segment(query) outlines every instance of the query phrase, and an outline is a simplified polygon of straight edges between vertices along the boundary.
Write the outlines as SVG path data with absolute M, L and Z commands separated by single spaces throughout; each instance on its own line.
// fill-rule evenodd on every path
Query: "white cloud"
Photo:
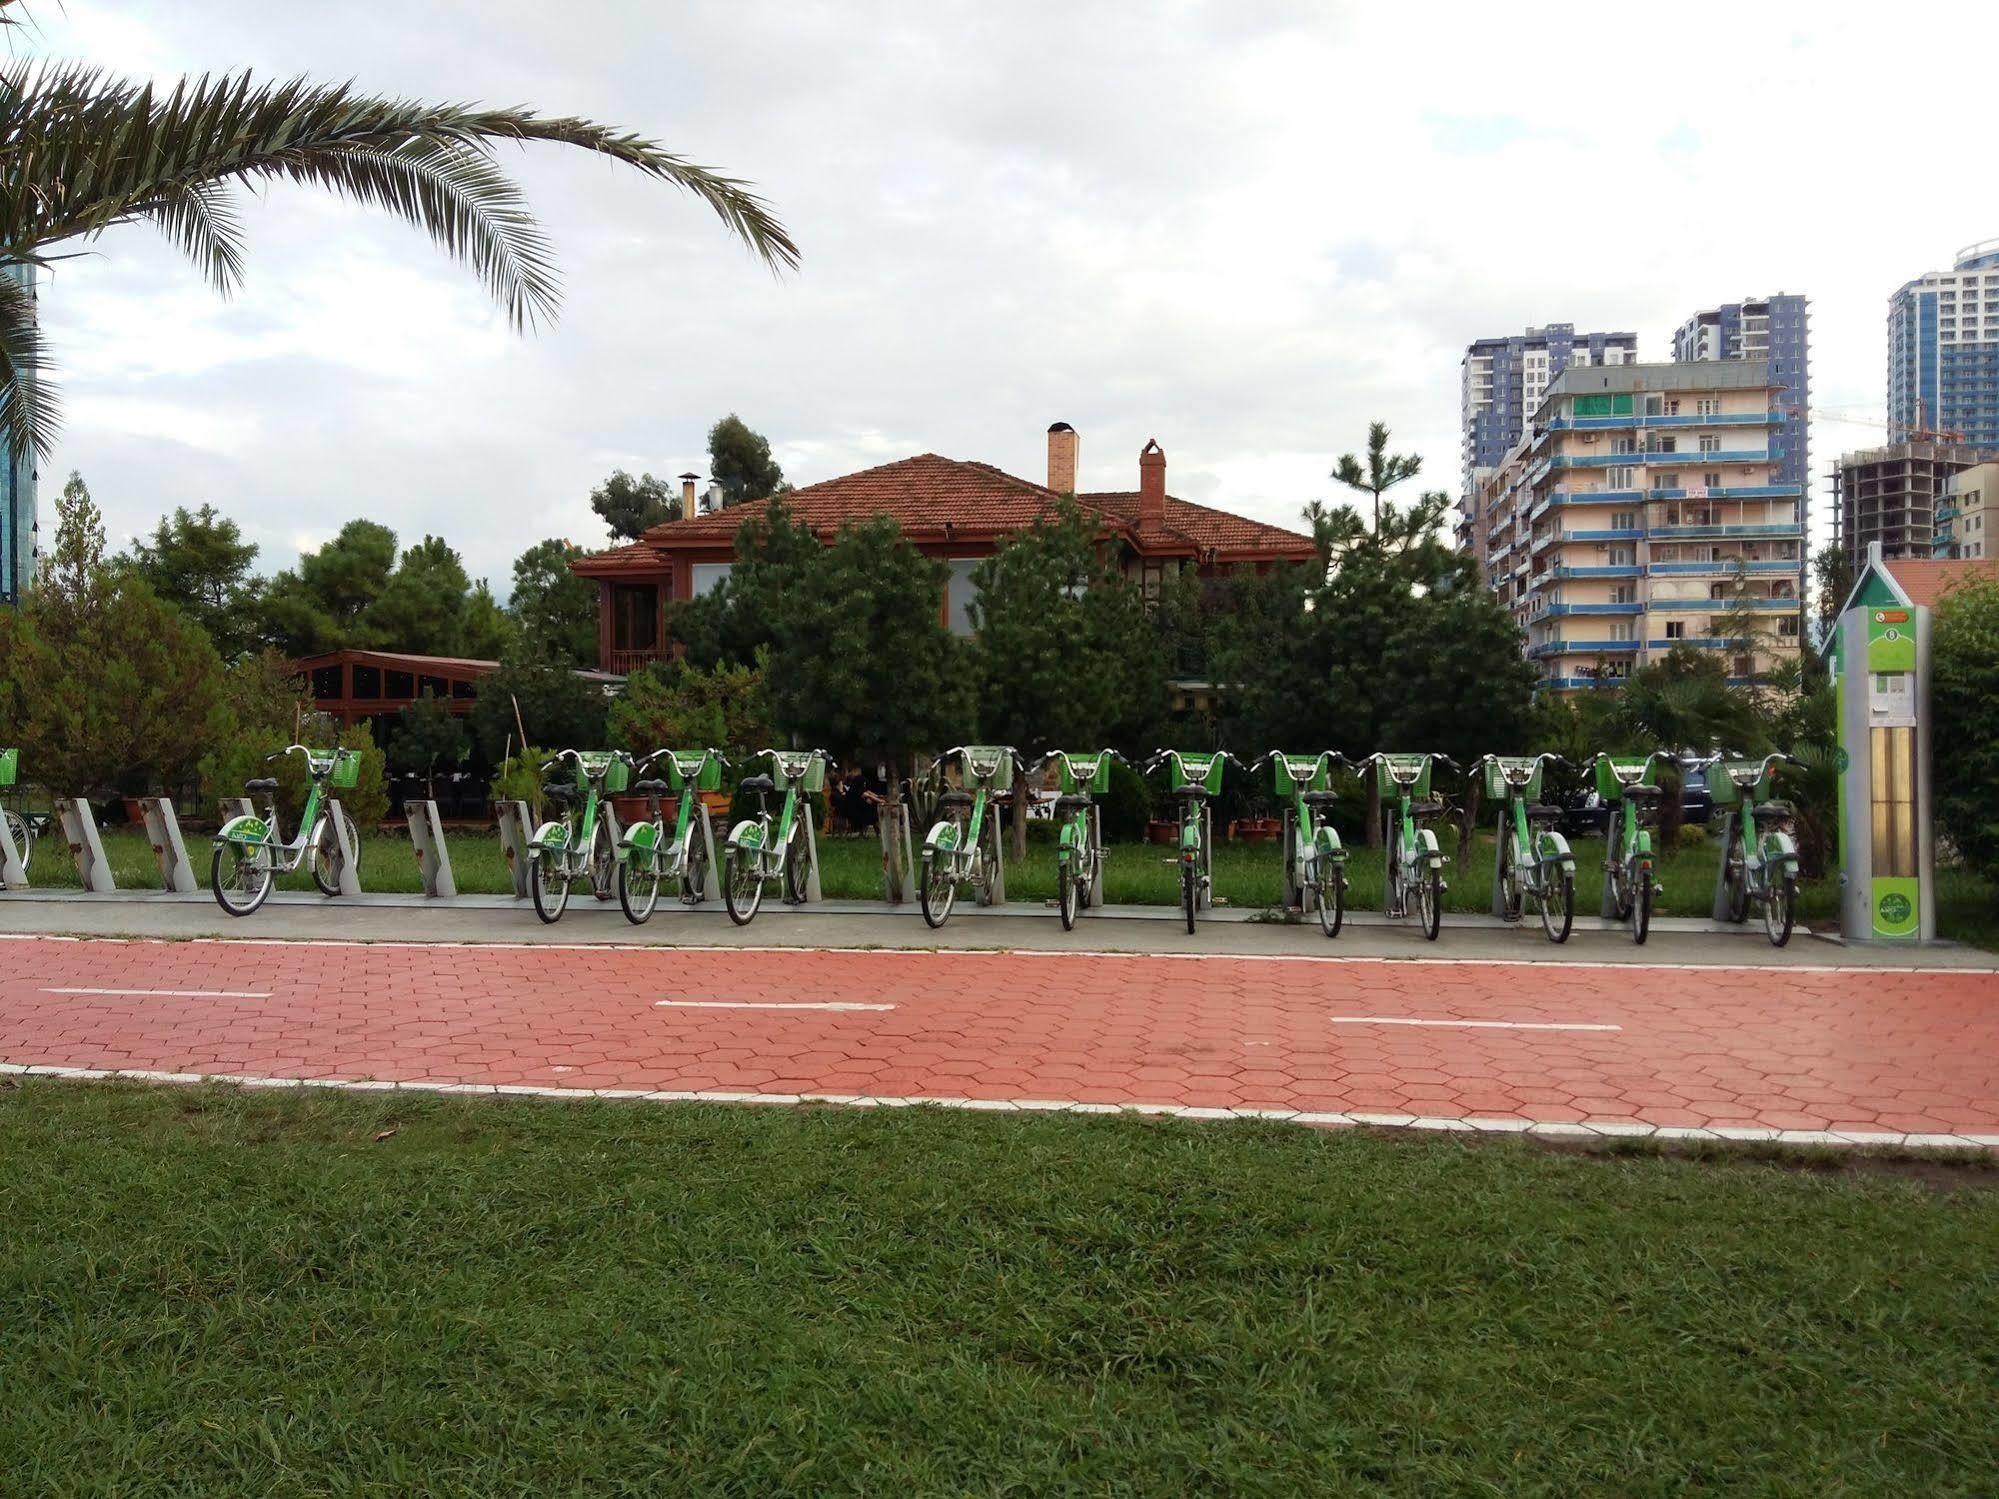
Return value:
M 1079 427 L 1086 487 L 1130 487 L 1147 436 L 1167 447 L 1175 491 L 1285 523 L 1328 488 L 1325 472 L 1381 418 L 1438 487 L 1456 485 L 1458 359 L 1468 339 L 1555 320 L 1638 331 L 1650 357 L 1696 307 L 1780 288 L 1814 297 L 1814 396 L 1826 408 L 1880 407 L 1886 295 L 1999 224 L 1975 189 L 1979 159 L 1947 128 L 1913 141 L 1908 121 L 1955 56 L 1980 57 L 1999 39 L 1993 8 L 1910 3 L 1889 23 L 1857 4 L 1668 15 L 1589 4 L 1481 5 L 905 3 L 874 6 L 601 3 L 572 8 L 559 27 L 524 0 L 276 8 L 259 0 L 98 0 L 44 17 L 52 41 L 126 68 L 296 70 L 394 92 L 536 104 L 625 123 L 760 184 L 798 236 L 804 269 L 771 279 L 695 204 L 601 163 L 547 150 L 523 154 L 520 173 L 557 244 L 569 291 L 562 321 L 528 340 L 512 337 L 468 275 L 400 226 L 287 189 L 253 208 L 250 283 L 224 304 L 141 228 L 120 230 L 58 275 L 45 303 L 73 405 L 59 466 L 84 469 L 116 529 L 144 529 L 162 508 L 212 499 L 267 545 L 272 567 L 357 513 L 448 537 L 497 581 L 521 547 L 544 534 L 592 535 L 586 493 L 610 469 L 703 470 L 706 427 L 732 409 L 767 435 L 801 483 L 928 448 L 1039 476 L 1049 420 Z M 1874 435 L 1868 427 L 1820 427 L 1813 466 Z

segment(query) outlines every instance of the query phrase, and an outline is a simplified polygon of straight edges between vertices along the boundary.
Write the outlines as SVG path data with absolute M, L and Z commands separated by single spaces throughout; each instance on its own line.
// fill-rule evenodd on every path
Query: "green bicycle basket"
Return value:
M 669 751 L 666 757 L 667 779 L 672 790 L 678 793 L 691 789 L 699 793 L 720 790 L 722 775 L 721 764 L 711 750 L 704 749 L 693 751 Z
M 1736 782 L 1730 771 L 1761 770 L 1761 762 L 1749 760 L 1721 761 L 1708 769 L 1706 779 L 1713 803 L 1718 808 L 1733 808 L 1744 799 L 1744 791 Z M 1774 789 L 1772 772 L 1764 771 L 1749 794 L 1756 801 L 1769 800 Z
M 997 768 L 990 785 L 990 790 L 997 793 L 1010 791 L 1013 779 L 1013 752 L 1009 747 L 990 745 L 965 746 L 960 760 L 967 790 L 974 784 L 972 765 L 974 760 L 990 763 L 997 760 Z
M 1614 801 L 1622 798 L 1624 784 L 1616 774 L 1613 767 L 1630 768 L 1643 765 L 1644 769 L 1637 784 L 1652 785 L 1657 784 L 1657 762 L 1644 757 L 1628 756 L 1611 756 L 1598 759 L 1595 763 L 1595 785 L 1599 796 L 1606 801 Z
M 362 757 L 359 751 L 341 748 L 333 751 L 333 762 L 328 783 L 330 788 L 336 790 L 349 790 L 358 788 Z
M 10 787 L 16 784 L 18 772 L 18 749 L 14 748 L 0 749 L 0 787 Z
M 631 768 L 625 759 L 608 751 L 583 752 L 579 755 L 578 778 L 579 790 L 588 790 L 590 780 L 595 774 L 603 777 L 601 789 L 604 794 L 622 793 L 628 788 Z
M 1099 794 L 1106 792 L 1109 787 L 1111 756 L 1107 751 L 1063 752 L 1064 757 L 1056 761 L 1060 791 L 1064 794 L 1072 795 L 1084 792 Z
M 1279 796 L 1288 796 L 1297 791 L 1330 790 L 1331 762 L 1322 754 L 1299 754 L 1278 752 L 1273 762 L 1275 791 Z
M 826 767 L 825 756 L 817 750 L 776 752 L 774 756 L 775 766 L 783 780 L 798 777 L 798 788 L 803 794 L 824 792 Z
M 1544 762 L 1536 762 L 1532 777 L 1523 787 L 1515 788 L 1507 783 L 1504 772 L 1517 769 L 1528 762 L 1528 757 L 1496 757 L 1485 764 L 1483 793 L 1486 799 L 1495 802 L 1504 802 L 1517 788 L 1528 802 L 1537 803 L 1542 800 Z
M 1401 791 L 1389 775 L 1389 761 L 1401 767 L 1422 762 L 1422 774 L 1408 792 L 1413 802 L 1430 799 L 1434 765 L 1431 757 L 1426 754 L 1397 753 L 1385 755 L 1384 759 L 1376 762 L 1377 784 L 1383 798 L 1393 800 Z
M 1211 796 L 1220 794 L 1226 761 L 1220 751 L 1210 752 L 1177 752 L 1169 762 L 1171 769 L 1171 784 L 1176 790 L 1183 785 L 1200 784 Z

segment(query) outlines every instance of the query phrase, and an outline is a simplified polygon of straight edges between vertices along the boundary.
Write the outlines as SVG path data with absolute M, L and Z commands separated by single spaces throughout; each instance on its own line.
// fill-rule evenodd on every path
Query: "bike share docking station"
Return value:
M 1935 939 L 1930 676 L 1931 613 L 1913 600 L 1884 564 L 1879 544 L 1874 543 L 1824 649 L 1833 680 L 1838 731 L 1841 934 L 1849 941 L 1927 942 Z

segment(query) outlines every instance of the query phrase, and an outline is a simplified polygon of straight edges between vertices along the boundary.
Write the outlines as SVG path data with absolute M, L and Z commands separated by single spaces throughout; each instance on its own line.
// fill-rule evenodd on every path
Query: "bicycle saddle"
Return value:
M 1335 804 L 1339 799 L 1337 793 L 1327 790 L 1315 790 L 1302 793 L 1302 800 L 1307 807 L 1329 806 Z
M 1528 804 L 1525 809 L 1525 813 L 1530 822 L 1558 821 L 1563 814 L 1563 808 L 1548 804 Z
M 755 775 L 746 778 L 741 782 L 740 790 L 757 794 L 767 794 L 775 791 L 775 783 L 769 775 Z
M 1772 800 L 1758 804 L 1752 808 L 1752 816 L 1757 822 L 1788 820 L 1795 816 L 1795 810 L 1789 802 Z
M 666 782 L 655 779 L 646 779 L 636 782 L 632 788 L 634 793 L 644 795 L 663 795 L 669 793 L 670 788 Z
M 1172 794 L 1178 798 L 1201 799 L 1207 799 L 1211 794 L 1205 784 L 1197 782 L 1188 782 L 1173 788 Z
M 1067 814 L 1089 807 L 1094 803 L 1090 796 L 1082 794 L 1062 794 L 1056 798 L 1055 809 L 1058 816 Z
M 1638 801 L 1655 800 L 1663 795 L 1663 788 L 1657 784 L 1643 783 L 1627 783 L 1620 786 L 1620 793 L 1623 797 Z
M 946 790 L 939 795 L 938 804 L 940 808 L 970 806 L 974 799 L 973 794 L 960 790 Z
M 1445 805 L 1442 801 L 1434 801 L 1412 802 L 1410 809 L 1411 815 L 1415 817 L 1432 816 L 1441 814 L 1446 810 Z
M 274 778 L 258 778 L 249 780 L 244 783 L 244 789 L 246 793 L 268 792 L 277 790 L 279 782 Z
M 560 801 L 574 800 L 580 794 L 578 788 L 572 784 L 563 782 L 549 784 L 543 787 L 543 795 L 551 800 Z

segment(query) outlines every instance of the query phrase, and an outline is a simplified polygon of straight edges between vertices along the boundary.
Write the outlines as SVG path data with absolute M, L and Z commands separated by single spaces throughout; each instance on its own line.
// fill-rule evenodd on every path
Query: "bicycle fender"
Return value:
M 745 820 L 738 823 L 732 828 L 726 841 L 727 847 L 741 849 L 758 849 L 762 848 L 763 834 L 761 824 L 753 820 Z
M 1441 854 L 1434 830 L 1427 828 L 1418 828 L 1415 833 L 1417 862 L 1431 865 L 1441 864 Z
M 959 846 L 959 826 L 955 821 L 943 820 L 934 824 L 926 835 L 924 846 L 927 851 L 956 851 Z
M 262 844 L 270 841 L 270 829 L 263 819 L 254 815 L 245 814 L 231 818 L 222 825 L 215 836 L 218 843 Z
M 1574 874 L 1575 865 L 1571 849 L 1564 836 L 1557 832 L 1549 831 L 1542 833 L 1537 851 L 1542 862 L 1559 861 L 1564 872 Z
M 546 822 L 537 829 L 531 842 L 531 847 L 561 850 L 568 848 L 568 829 L 566 824 L 561 822 Z
M 1780 864 L 1790 873 L 1795 874 L 1798 860 L 1796 843 L 1791 835 L 1781 832 L 1773 832 L 1766 835 L 1763 841 L 1762 852 L 1765 865 Z
M 1649 860 L 1653 853 L 1651 835 L 1649 831 L 1641 828 L 1637 832 L 1634 842 L 1634 853 L 1639 857 Z
M 660 829 L 656 823 L 645 821 L 636 824 L 628 828 L 622 840 L 623 846 L 630 850 L 641 852 L 655 851 L 662 840 Z
M 1344 850 L 1336 830 L 1329 826 L 1322 825 L 1314 833 L 1313 846 L 1323 856 L 1329 856 L 1337 859 L 1343 857 Z

